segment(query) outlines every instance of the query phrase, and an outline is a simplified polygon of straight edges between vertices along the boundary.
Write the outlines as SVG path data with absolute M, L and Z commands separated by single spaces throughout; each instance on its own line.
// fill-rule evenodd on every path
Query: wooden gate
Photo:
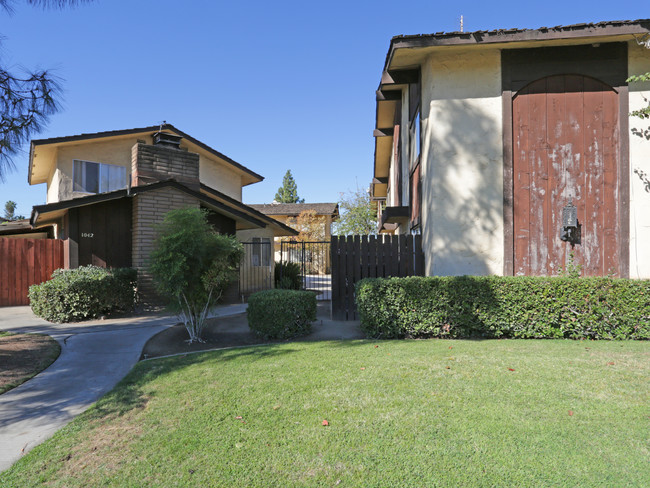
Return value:
M 41 283 L 50 279 L 52 272 L 56 269 L 64 267 L 64 241 L 59 239 L 33 239 L 11 238 L 0 238 L 0 306 L 29 305 L 28 290 L 31 285 Z
M 377 236 L 331 236 L 332 287 L 332 318 L 336 320 L 356 320 L 355 284 L 363 278 L 420 276 L 424 275 L 424 262 L 420 235 L 392 235 L 385 234 Z
M 619 274 L 619 227 L 618 163 L 619 111 L 617 94 L 611 87 L 593 78 L 579 75 L 558 75 L 540 79 L 519 90 L 513 101 L 514 238 L 514 275 L 554 275 L 566 264 L 569 252 L 574 251 L 574 262 L 581 266 L 585 275 Z M 571 200 L 577 208 L 579 237 L 573 245 L 560 240 L 562 209 Z

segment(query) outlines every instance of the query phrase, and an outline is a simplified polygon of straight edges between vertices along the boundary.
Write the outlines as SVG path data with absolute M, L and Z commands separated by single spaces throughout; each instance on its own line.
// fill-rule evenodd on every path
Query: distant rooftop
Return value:
M 304 211 L 311 210 L 315 211 L 317 215 L 323 215 L 338 216 L 338 203 L 272 203 L 270 204 L 250 204 L 249 206 L 258 211 L 266 215 L 280 215 L 297 216 Z

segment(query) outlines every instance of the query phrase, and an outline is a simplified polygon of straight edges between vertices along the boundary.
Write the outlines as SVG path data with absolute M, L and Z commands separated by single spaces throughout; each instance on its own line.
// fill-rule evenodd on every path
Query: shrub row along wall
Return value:
M 534 277 L 427 277 L 367 279 L 357 283 L 356 298 L 362 328 L 369 338 L 413 338 L 444 337 L 457 338 L 478 337 L 602 339 L 650 339 L 650 281 L 601 278 Z

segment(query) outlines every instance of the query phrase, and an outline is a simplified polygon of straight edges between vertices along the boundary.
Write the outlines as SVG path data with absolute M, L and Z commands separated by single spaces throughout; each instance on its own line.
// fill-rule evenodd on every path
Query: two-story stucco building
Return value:
M 648 122 L 628 114 L 649 105 L 650 83 L 627 83 L 628 76 L 650 72 L 650 19 L 540 28 L 398 36 L 391 40 L 377 94 L 373 196 L 378 202 L 380 232 L 421 233 L 428 275 L 557 275 L 571 255 L 586 275 L 610 275 L 650 279 L 650 194 L 646 175 L 650 174 L 650 143 L 647 139 Z
M 141 289 L 146 290 L 150 286 L 146 271 L 147 260 L 155 237 L 155 227 L 169 210 L 184 207 L 205 208 L 209 214 L 209 221 L 218 232 L 237 236 L 240 241 L 247 241 L 254 237 L 270 241 L 276 236 L 297 234 L 291 228 L 242 203 L 242 187 L 262 181 L 263 177 L 169 124 L 156 126 L 37 140 L 31 142 L 28 180 L 31 185 L 46 183 L 47 187 L 47 204 L 33 207 L 30 222 L 34 228 L 53 226 L 55 237 L 65 240 L 66 268 L 89 264 L 114 267 L 129 266 L 139 271 Z

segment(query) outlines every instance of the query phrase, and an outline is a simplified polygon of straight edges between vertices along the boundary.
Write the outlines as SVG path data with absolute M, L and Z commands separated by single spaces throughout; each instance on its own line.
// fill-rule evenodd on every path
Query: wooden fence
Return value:
M 64 241 L 59 239 L 34 239 L 12 238 L 0 238 L 0 306 L 29 305 L 28 292 L 29 286 L 47 281 L 55 269 L 64 267 Z
M 332 283 L 332 319 L 337 320 L 357 320 L 354 292 L 355 283 L 364 278 L 371 277 L 391 277 L 420 276 L 424 275 L 424 261 L 420 235 L 383 235 L 375 236 L 331 236 Z

